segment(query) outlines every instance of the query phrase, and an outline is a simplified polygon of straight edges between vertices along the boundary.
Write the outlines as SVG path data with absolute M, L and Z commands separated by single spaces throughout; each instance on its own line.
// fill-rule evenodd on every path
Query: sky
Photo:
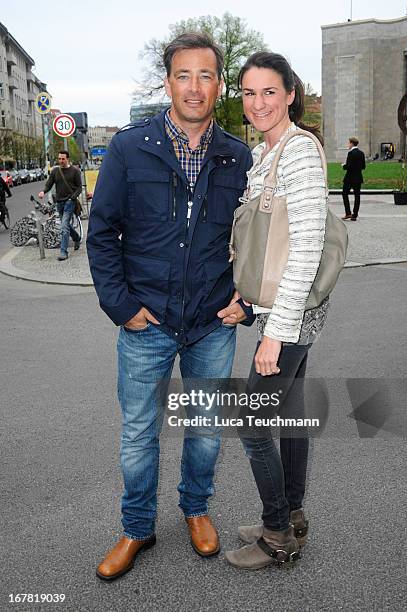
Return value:
M 145 42 L 153 38 L 165 38 L 168 33 L 168 25 L 184 19 L 206 15 L 221 16 L 227 11 L 244 19 L 249 27 L 260 32 L 270 49 L 285 55 L 304 82 L 310 82 L 316 92 L 321 92 L 321 26 L 346 21 L 352 16 L 353 21 L 361 19 L 393 19 L 407 15 L 407 0 L 321 0 L 280 2 L 259 0 L 253 2 L 234 0 L 207 0 L 203 3 L 184 0 L 173 2 L 158 0 L 143 3 L 143 7 L 133 0 L 73 0 L 63 3 L 37 3 L 32 0 L 19 0 L 11 6 L 8 0 L 0 0 L 0 21 L 35 61 L 35 73 L 47 86 L 52 97 L 52 106 L 64 112 L 87 112 L 90 126 L 102 125 L 121 126 L 129 122 L 129 112 L 136 80 L 141 78 L 144 64 L 140 56 Z

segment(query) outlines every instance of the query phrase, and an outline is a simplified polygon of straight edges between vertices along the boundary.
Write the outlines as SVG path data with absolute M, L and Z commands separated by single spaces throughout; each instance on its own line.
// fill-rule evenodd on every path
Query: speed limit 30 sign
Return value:
M 71 115 L 65 114 L 61 114 L 56 116 L 53 122 L 53 129 L 55 133 L 59 136 L 64 138 L 72 135 L 76 128 L 75 120 Z

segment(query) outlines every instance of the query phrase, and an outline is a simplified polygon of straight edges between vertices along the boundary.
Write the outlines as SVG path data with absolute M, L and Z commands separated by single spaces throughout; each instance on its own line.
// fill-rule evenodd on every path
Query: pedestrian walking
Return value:
M 69 151 L 63 150 L 58 153 L 58 165 L 53 168 L 47 180 L 44 190 L 38 194 L 41 199 L 55 184 L 57 209 L 61 220 L 61 238 L 60 253 L 57 258 L 60 262 L 68 259 L 68 251 L 69 237 L 71 237 L 74 243 L 74 250 L 79 250 L 81 239 L 79 235 L 72 226 L 71 222 L 75 209 L 76 200 L 80 195 L 82 190 L 81 173 L 76 167 L 70 164 Z
M 348 144 L 348 153 L 346 162 L 342 166 L 346 172 L 343 181 L 343 187 L 342 194 L 345 210 L 345 216 L 341 218 L 346 221 L 357 221 L 360 205 L 360 192 L 363 181 L 363 176 L 362 172 L 365 168 L 365 154 L 358 148 L 359 140 L 355 137 L 350 137 Z M 354 203 L 353 212 L 351 212 L 349 197 L 351 190 L 353 190 L 354 196 Z
M 171 100 L 171 109 L 129 125 L 114 136 L 100 171 L 91 209 L 87 245 L 91 270 L 101 307 L 120 329 L 118 341 L 118 392 L 122 413 L 121 461 L 124 483 L 122 502 L 123 536 L 97 568 L 98 578 L 111 581 L 132 569 L 137 554 L 155 544 L 160 431 L 162 426 L 164 406 L 156 392 L 161 381 L 169 381 L 177 353 L 183 379 L 217 379 L 230 377 L 235 348 L 236 323 L 246 320 L 244 305 L 235 301 L 231 265 L 228 261 L 228 245 L 234 211 L 246 185 L 246 173 L 252 162 L 249 148 L 240 140 L 219 128 L 213 118 L 214 107 L 223 87 L 222 75 L 223 59 L 221 50 L 205 34 L 185 33 L 166 46 L 163 59 L 166 70 L 165 89 Z M 185 429 L 179 487 L 179 505 L 184 515 L 194 551 L 205 558 L 217 554 L 220 548 L 218 534 L 208 514 L 208 499 L 214 493 L 213 477 L 220 446 L 220 431 L 215 427 L 203 433 L 199 427 Z M 230 303 L 223 322 L 217 313 Z

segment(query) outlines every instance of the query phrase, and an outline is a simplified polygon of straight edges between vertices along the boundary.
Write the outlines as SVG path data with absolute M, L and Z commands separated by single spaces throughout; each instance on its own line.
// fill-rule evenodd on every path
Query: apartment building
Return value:
M 35 108 L 36 97 L 40 91 L 46 91 L 46 85 L 32 71 L 35 64 L 34 60 L 10 33 L 4 25 L 0 23 L 0 130 L 9 130 L 30 138 L 42 138 L 42 118 Z
M 109 145 L 114 135 L 119 131 L 119 127 L 115 126 L 114 127 L 108 126 L 97 126 L 93 127 L 88 127 L 88 134 L 89 148 L 91 149 L 94 147 L 107 148 Z

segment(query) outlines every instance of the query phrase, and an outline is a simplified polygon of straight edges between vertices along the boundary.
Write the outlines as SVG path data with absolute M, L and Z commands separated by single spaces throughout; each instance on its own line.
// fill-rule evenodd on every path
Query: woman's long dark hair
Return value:
M 287 60 L 281 55 L 276 53 L 260 51 L 253 54 L 249 57 L 239 72 L 238 81 L 239 87 L 241 90 L 242 80 L 246 72 L 253 67 L 270 69 L 275 71 L 281 76 L 286 92 L 290 93 L 294 88 L 295 92 L 295 97 L 293 102 L 289 107 L 289 118 L 299 127 L 314 134 L 323 144 L 322 136 L 319 131 L 319 125 L 311 126 L 306 125 L 302 121 L 305 109 L 304 103 L 305 99 L 304 86 L 301 80 L 298 76 L 292 69 Z

